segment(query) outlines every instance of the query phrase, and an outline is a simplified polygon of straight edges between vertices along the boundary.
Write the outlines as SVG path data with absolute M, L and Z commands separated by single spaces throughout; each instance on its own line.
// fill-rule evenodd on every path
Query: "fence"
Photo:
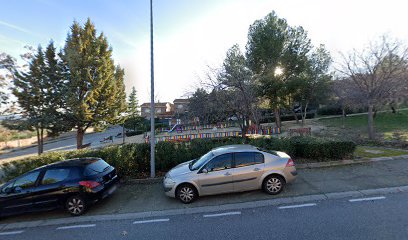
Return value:
M 216 127 L 217 128 L 224 128 L 235 127 L 239 127 L 239 125 L 237 123 L 234 122 L 230 123 L 225 123 L 213 124 L 195 125 L 182 125 L 181 123 L 178 129 L 183 130 L 181 131 L 195 130 L 212 129 Z M 156 128 L 156 133 L 168 132 L 171 128 L 158 128 L 157 130 Z
M 156 143 L 164 141 L 178 141 L 180 142 L 185 141 L 189 141 L 195 139 L 221 138 L 226 137 L 238 137 L 242 136 L 242 132 L 240 131 L 232 131 L 230 132 L 222 132 L 206 133 L 188 134 L 178 135 L 168 136 L 156 137 L 155 140 Z M 248 134 L 273 135 L 282 133 L 280 128 L 266 128 L 268 129 L 248 130 L 247 133 Z M 145 139 L 146 143 L 150 142 L 148 137 Z

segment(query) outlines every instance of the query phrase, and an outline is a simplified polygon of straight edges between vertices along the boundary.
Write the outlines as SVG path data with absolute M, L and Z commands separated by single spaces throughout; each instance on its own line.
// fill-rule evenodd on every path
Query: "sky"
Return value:
M 176 98 L 185 97 L 196 89 L 209 67 L 216 68 L 221 65 L 227 50 L 237 43 L 244 52 L 249 26 L 256 20 L 261 19 L 273 10 L 278 16 L 287 20 L 290 25 L 301 26 L 307 31 L 314 45 L 324 44 L 333 56 L 335 63 L 341 61 L 340 54 L 350 52 L 353 48 L 361 49 L 369 42 L 384 34 L 388 34 L 408 43 L 408 16 L 405 12 L 408 6 L 403 0 L 341 0 L 334 1 L 318 0 L 166 0 L 153 0 L 154 24 L 154 42 L 155 98 L 161 102 L 171 102 Z M 29 45 L 36 47 L 40 44 L 44 46 L 52 39 L 58 47 L 63 47 L 69 28 L 74 20 L 84 23 L 88 17 L 96 25 L 96 29 L 106 35 L 112 48 L 115 62 L 125 68 L 125 82 L 128 94 L 133 86 L 137 88 L 139 103 L 150 101 L 150 29 L 149 0 L 0 0 L 0 52 L 5 52 L 16 58 L 25 51 L 24 46 Z

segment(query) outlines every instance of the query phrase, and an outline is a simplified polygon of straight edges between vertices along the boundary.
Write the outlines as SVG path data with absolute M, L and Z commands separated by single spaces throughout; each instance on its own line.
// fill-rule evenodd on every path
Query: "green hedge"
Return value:
M 225 145 L 246 143 L 269 150 L 283 151 L 287 153 L 295 159 L 300 158 L 307 162 L 328 161 L 342 159 L 351 157 L 356 146 L 354 142 L 321 138 L 305 137 L 294 137 L 290 138 L 265 138 L 251 139 L 233 138 L 211 139 L 196 139 L 189 142 L 176 143 L 168 142 L 161 142 L 156 145 L 156 170 L 161 174 L 167 171 L 178 164 L 199 157 L 214 148 Z M 102 158 L 115 167 L 121 176 L 144 178 L 142 177 L 148 177 L 150 170 L 150 145 L 143 143 L 141 144 L 131 144 L 112 146 L 100 149 L 92 149 L 63 152 L 56 152 L 48 153 L 38 156 L 5 164 L 3 168 L 6 180 L 13 178 L 33 169 L 47 164 L 65 159 L 84 157 L 98 157 Z

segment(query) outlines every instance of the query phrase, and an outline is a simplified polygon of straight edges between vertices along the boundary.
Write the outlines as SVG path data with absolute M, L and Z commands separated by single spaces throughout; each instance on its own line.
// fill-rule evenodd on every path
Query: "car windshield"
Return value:
M 214 156 L 214 155 L 211 151 L 207 153 L 200 158 L 190 163 L 189 167 L 191 171 L 197 170 L 205 163 Z

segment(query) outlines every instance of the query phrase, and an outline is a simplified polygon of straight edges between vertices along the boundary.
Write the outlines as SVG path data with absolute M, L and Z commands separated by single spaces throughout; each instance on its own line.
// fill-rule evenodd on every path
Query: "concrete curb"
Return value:
M 193 214 L 242 209 L 247 209 L 270 206 L 277 206 L 285 204 L 291 204 L 314 201 L 319 201 L 335 199 L 354 198 L 395 193 L 408 192 L 408 185 L 395 187 L 371 189 L 351 191 L 320 194 L 312 195 L 308 195 L 267 200 L 263 200 L 239 203 L 227 204 L 215 206 L 207 206 L 191 208 L 185 208 L 156 211 L 139 212 L 135 213 L 113 214 L 105 215 L 85 216 L 64 218 L 56 219 L 33 221 L 5 224 L 0 224 L 0 231 L 15 229 L 20 229 L 47 226 L 72 224 L 117 220 L 131 220 L 143 218 L 158 217 L 187 214 Z
M 387 157 L 380 157 L 367 159 L 353 160 L 344 160 L 325 162 L 306 163 L 304 164 L 296 164 L 296 168 L 300 169 L 313 168 L 329 167 L 355 164 L 368 163 L 373 162 L 384 161 L 397 160 L 408 159 L 408 155 L 399 155 L 401 156 Z

